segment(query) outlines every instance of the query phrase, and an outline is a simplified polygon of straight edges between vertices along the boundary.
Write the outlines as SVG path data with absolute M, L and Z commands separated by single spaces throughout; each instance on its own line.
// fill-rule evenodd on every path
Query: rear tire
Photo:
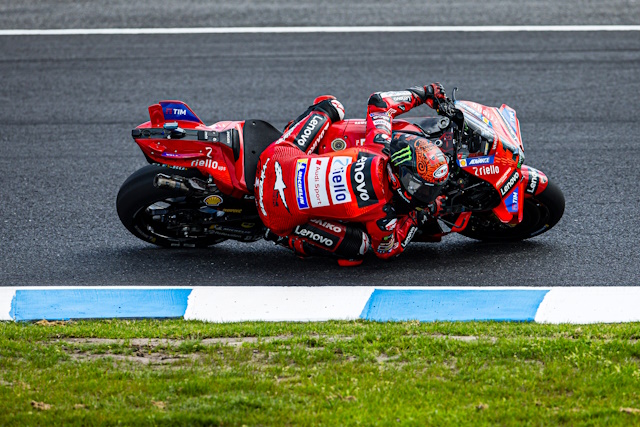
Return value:
M 178 190 L 158 188 L 153 185 L 154 178 L 157 174 L 161 173 L 186 177 L 202 177 L 199 171 L 191 169 L 185 170 L 169 168 L 155 164 L 146 166 L 133 173 L 122 185 L 118 194 L 116 204 L 118 214 L 123 225 L 138 238 L 162 247 L 205 247 L 219 243 L 227 239 L 208 234 L 184 237 L 180 230 L 169 227 L 164 223 L 154 220 L 149 208 L 159 203 L 166 206 L 171 213 L 188 215 L 189 211 L 193 209 L 184 193 Z
M 563 193 L 555 183 L 549 180 L 545 190 L 535 196 L 525 198 L 524 203 L 523 221 L 513 227 L 503 223 L 492 213 L 475 213 L 471 216 L 469 225 L 460 234 L 470 238 L 485 241 L 516 241 L 531 238 L 544 233 L 556 225 L 563 215 L 565 206 L 565 199 Z

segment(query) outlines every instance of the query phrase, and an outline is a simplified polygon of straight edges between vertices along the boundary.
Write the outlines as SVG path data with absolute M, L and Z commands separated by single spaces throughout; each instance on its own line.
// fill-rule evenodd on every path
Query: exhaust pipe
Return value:
M 162 188 L 175 190 L 179 190 L 185 192 L 189 192 L 190 188 L 182 182 L 167 175 L 159 174 L 154 177 L 153 185 L 157 188 Z

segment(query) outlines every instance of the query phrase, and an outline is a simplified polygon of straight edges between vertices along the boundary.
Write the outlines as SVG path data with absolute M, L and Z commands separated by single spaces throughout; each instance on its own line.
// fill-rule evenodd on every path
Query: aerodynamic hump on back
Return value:
M 192 110 L 184 102 L 175 100 L 165 100 L 149 107 L 150 118 L 153 126 L 160 125 L 165 122 L 176 121 L 183 121 L 192 122 L 198 124 L 204 124 Z

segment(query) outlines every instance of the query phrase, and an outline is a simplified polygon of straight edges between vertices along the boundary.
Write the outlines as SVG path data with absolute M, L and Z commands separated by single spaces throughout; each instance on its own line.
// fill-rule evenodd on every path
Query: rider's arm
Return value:
M 412 211 L 410 214 L 392 218 L 388 216 L 377 221 L 371 221 L 366 223 L 367 232 L 370 236 L 372 248 L 376 256 L 383 259 L 387 259 L 398 255 L 402 253 L 415 234 L 418 229 L 418 221 L 416 211 Z
M 378 144 L 388 145 L 391 141 L 392 125 L 392 119 L 401 114 L 408 112 L 413 108 L 422 104 L 427 104 L 430 108 L 438 109 L 441 100 L 447 99 L 444 90 L 440 83 L 433 83 L 423 87 L 419 86 L 412 87 L 403 91 L 387 92 L 377 92 L 371 95 L 368 101 L 365 145 Z

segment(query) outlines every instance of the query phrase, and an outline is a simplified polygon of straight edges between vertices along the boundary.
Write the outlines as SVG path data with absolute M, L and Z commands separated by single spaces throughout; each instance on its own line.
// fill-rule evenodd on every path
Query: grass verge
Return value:
M 365 322 L 209 324 L 182 320 L 110 321 L 0 323 L 0 425 L 331 425 L 622 425 L 640 425 L 640 324 L 626 324 L 578 326 L 480 322 L 450 323 L 379 323 Z

